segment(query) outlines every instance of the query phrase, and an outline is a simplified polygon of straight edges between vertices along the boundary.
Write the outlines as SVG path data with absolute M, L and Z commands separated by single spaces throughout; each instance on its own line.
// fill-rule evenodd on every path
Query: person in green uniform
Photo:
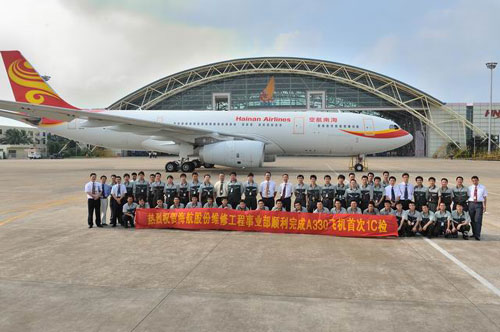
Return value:
M 324 178 L 325 183 L 322 187 L 321 191 L 321 195 L 323 204 L 323 206 L 329 210 L 333 208 L 333 204 L 335 196 L 335 187 L 331 182 L 331 176 L 329 175 L 325 175 Z
M 469 240 L 469 234 L 471 227 L 470 225 L 471 221 L 470 217 L 467 211 L 464 210 L 462 203 L 457 203 L 456 209 L 451 212 L 451 219 L 448 223 L 447 233 L 453 237 L 457 237 L 459 232 L 461 232 L 464 240 Z
M 454 188 L 452 189 L 453 195 L 453 210 L 456 210 L 457 203 L 458 204 L 462 205 L 464 211 L 468 211 L 468 206 L 467 202 L 469 198 L 468 195 L 468 188 L 463 185 L 463 177 L 461 176 L 457 176 L 456 179 L 456 184 Z
M 416 184 L 414 188 L 414 199 L 417 211 L 422 211 L 422 205 L 427 204 L 428 198 L 428 189 L 427 187 L 423 185 L 423 177 L 421 176 L 417 176 L 415 180 L 416 180 Z
M 419 228 L 419 233 L 424 236 L 431 238 L 432 236 L 435 225 L 435 219 L 434 212 L 430 211 L 426 203 L 421 206 L 422 211 L 421 212 L 421 220 Z
M 317 206 L 317 202 L 321 200 L 321 187 L 316 183 L 317 179 L 317 175 L 311 175 L 310 178 L 310 183 L 306 191 L 307 201 L 307 206 L 308 212 L 312 213 L 316 207 Z
M 435 212 L 436 212 L 438 208 L 439 194 L 439 189 L 436 185 L 436 179 L 433 177 L 429 177 L 428 180 L 429 185 L 428 188 L 428 196 L 427 194 L 428 200 L 427 204 L 428 206 L 430 211 Z
M 450 212 L 446 210 L 446 205 L 443 201 L 439 205 L 439 209 L 434 214 L 436 222 L 433 232 L 432 236 L 437 237 L 441 235 L 445 235 L 448 224 L 451 220 L 451 216 Z

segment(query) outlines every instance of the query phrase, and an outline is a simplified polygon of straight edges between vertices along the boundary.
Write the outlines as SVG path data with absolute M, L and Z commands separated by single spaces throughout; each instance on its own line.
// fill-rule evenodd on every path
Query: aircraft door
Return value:
M 304 133 L 304 117 L 294 117 L 293 122 L 293 134 L 299 134 L 303 135 Z
M 363 119 L 363 122 L 364 134 L 370 136 L 374 136 L 374 123 L 373 119 L 369 119 L 371 118 L 367 119 Z

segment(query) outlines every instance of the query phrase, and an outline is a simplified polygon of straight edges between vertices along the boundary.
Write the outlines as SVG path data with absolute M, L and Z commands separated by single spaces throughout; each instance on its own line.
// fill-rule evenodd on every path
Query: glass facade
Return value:
M 313 108 L 322 103 L 318 98 L 318 92 L 324 92 L 324 99 L 325 107 L 329 108 L 384 107 L 394 107 L 394 105 L 376 96 L 366 92 L 361 89 L 331 80 L 303 75 L 282 73 L 284 74 L 246 74 L 214 81 L 192 88 L 161 101 L 148 109 L 179 110 L 214 110 L 213 95 L 220 93 L 230 93 L 230 110 L 240 110 L 269 108 L 296 109 L 307 109 L 308 92 L 314 91 L 314 95 L 309 95 L 309 105 Z M 272 101 L 267 102 L 261 101 L 261 94 L 266 87 L 271 77 L 275 78 L 275 87 Z

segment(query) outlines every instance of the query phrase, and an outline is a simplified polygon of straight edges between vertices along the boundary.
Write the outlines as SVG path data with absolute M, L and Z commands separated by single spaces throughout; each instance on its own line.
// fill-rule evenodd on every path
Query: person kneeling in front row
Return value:
M 378 215 L 380 214 L 379 210 L 375 207 L 375 203 L 372 201 L 371 200 L 368 204 L 368 206 L 363 212 L 363 214 L 368 215 Z
M 307 213 L 307 209 L 306 208 L 302 206 L 301 202 L 296 200 L 294 204 L 294 209 L 292 209 L 292 212 L 298 212 Z
M 362 212 L 358 205 L 357 201 L 353 200 L 350 203 L 350 207 L 348 207 L 347 212 L 349 214 L 362 214 Z
M 235 210 L 242 211 L 247 211 L 249 210 L 247 206 L 246 205 L 245 200 L 240 200 L 239 205 L 238 204 Z
M 207 202 L 204 204 L 203 208 L 218 208 L 217 204 L 215 203 L 213 198 L 212 196 L 208 196 L 207 198 Z
M 198 202 L 198 198 L 197 196 L 193 196 L 192 195 L 191 200 L 188 204 L 187 202 L 186 208 L 202 208 L 202 206 L 200 202 Z
M 137 208 L 138 204 L 134 202 L 133 197 L 134 196 L 129 196 L 127 197 L 127 201 L 128 202 L 123 205 L 122 216 L 122 224 L 124 228 L 128 228 L 130 223 L 130 227 L 134 228 L 135 227 L 134 222 L 136 207 Z
M 258 201 L 257 209 L 255 210 L 260 210 L 269 211 L 269 209 L 265 204 L 264 199 L 263 201 L 262 199 Z
M 170 207 L 170 209 L 183 209 L 185 205 L 180 202 L 180 198 L 178 197 L 174 197 L 173 202 L 173 203 Z
M 470 225 L 471 221 L 470 217 L 467 211 L 464 210 L 462 203 L 456 203 L 456 210 L 451 211 L 451 220 L 448 221 L 448 225 L 446 233 L 456 238 L 458 236 L 458 232 L 462 232 L 464 241 L 469 239 Z
M 140 197 L 138 201 L 138 204 L 137 208 L 140 209 L 148 209 L 150 208 L 149 203 L 145 202 L 145 198 L 144 197 Z
M 169 209 L 168 205 L 165 203 L 164 203 L 163 199 L 159 198 L 161 199 L 157 199 L 155 208 L 158 209 Z
M 275 206 L 273 207 L 271 211 L 275 211 L 284 212 L 287 210 L 283 207 L 283 203 L 281 199 L 277 199 L 279 200 L 276 200 Z
M 323 203 L 322 201 L 318 201 L 316 204 L 316 209 L 312 212 L 315 213 L 320 213 L 329 214 L 330 212 L 328 208 L 324 207 Z

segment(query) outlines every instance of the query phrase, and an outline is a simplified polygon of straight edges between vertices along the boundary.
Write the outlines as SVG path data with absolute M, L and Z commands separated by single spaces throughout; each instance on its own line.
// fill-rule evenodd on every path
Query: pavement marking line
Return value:
M 442 254 L 461 268 L 471 276 L 477 280 L 482 284 L 489 289 L 495 294 L 500 297 L 500 290 L 492 284 L 487 280 L 470 268 L 447 251 L 443 248 L 433 241 L 429 239 L 424 237 L 423 239 L 429 244 Z
M 335 170 L 328 164 L 326 164 L 330 170 L 334 172 L 338 177 L 339 173 Z
M 68 198 L 47 203 L 45 203 L 42 205 L 38 207 L 34 208 L 22 213 L 15 216 L 13 216 L 4 220 L 0 220 L 0 226 L 1 226 L 16 220 L 30 215 L 38 211 L 48 209 L 48 208 L 60 205 L 74 201 L 78 200 L 80 198 L 74 197 L 72 198 Z
M 30 208 L 35 208 L 42 207 L 48 204 L 55 203 L 53 202 L 58 202 L 61 200 L 54 200 L 56 201 L 52 201 L 40 202 L 30 206 Z M 2 210 L 1 209 L 0 214 L 8 214 L 16 212 L 20 212 L 25 210 L 25 207 L 21 208 L 17 208 L 9 210 Z M 73 195 L 66 198 L 64 199 L 72 199 L 77 197 L 81 195 Z

